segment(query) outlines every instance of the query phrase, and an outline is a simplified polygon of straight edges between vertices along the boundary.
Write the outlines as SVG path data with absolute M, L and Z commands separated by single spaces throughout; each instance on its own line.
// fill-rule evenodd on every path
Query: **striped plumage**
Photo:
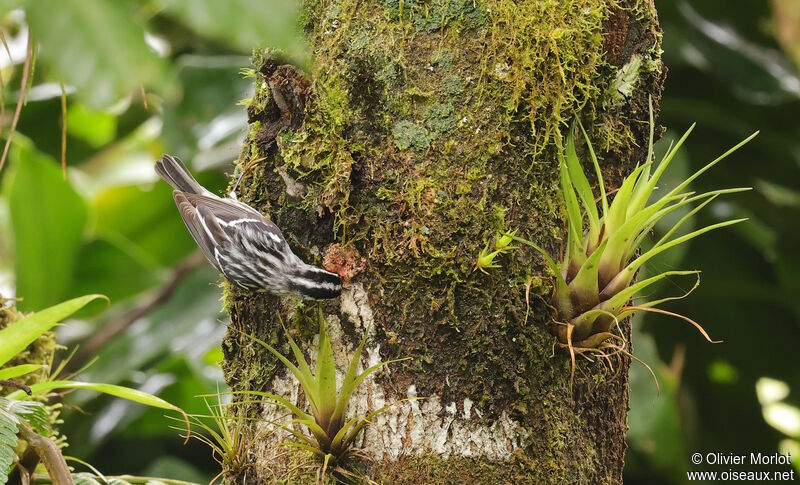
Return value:
M 173 196 L 184 223 L 209 262 L 231 282 L 246 289 L 266 291 L 278 295 L 288 295 L 292 294 L 311 299 L 322 299 L 333 298 L 341 294 L 341 278 L 336 274 L 305 263 L 293 253 L 278 227 L 272 222 L 250 206 L 232 198 L 220 198 L 203 187 L 196 181 L 178 158 L 165 154 L 161 160 L 156 162 L 155 170 L 161 178 L 174 188 Z

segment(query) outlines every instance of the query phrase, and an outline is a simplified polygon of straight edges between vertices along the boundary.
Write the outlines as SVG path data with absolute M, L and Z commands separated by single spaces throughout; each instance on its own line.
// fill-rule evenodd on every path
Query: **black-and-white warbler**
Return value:
M 173 196 L 184 223 L 209 262 L 231 282 L 245 289 L 266 291 L 278 295 L 296 295 L 310 299 L 325 299 L 337 297 L 341 292 L 341 278 L 336 274 L 305 263 L 293 253 L 278 227 L 252 207 L 235 199 L 235 194 L 231 192 L 231 197 L 221 198 L 201 186 L 178 158 L 165 154 L 161 160 L 156 162 L 155 170 L 161 178 L 174 188 Z

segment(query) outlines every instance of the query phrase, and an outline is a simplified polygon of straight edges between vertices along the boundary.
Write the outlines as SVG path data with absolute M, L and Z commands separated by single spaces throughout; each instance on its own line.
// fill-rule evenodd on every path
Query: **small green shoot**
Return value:
M 518 247 L 511 245 L 517 231 L 506 232 L 498 231 L 494 240 L 494 251 L 489 252 L 489 241 L 478 255 L 473 271 L 478 270 L 488 275 L 487 269 L 502 267 L 494 260 L 500 255 L 508 253 Z

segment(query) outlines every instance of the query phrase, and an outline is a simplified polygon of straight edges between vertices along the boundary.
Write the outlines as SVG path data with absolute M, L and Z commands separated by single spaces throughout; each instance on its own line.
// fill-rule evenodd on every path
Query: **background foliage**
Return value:
M 223 187 L 246 126 L 246 114 L 238 101 L 251 95 L 251 81 L 239 72 L 248 67 L 250 49 L 262 44 L 280 48 L 306 66 L 301 36 L 292 27 L 293 3 L 284 1 L 94 0 L 1 0 L 2 28 L 9 51 L 0 50 L 0 67 L 5 88 L 0 124 L 4 141 L 9 135 L 23 72 L 29 26 L 37 42 L 36 63 L 7 162 L 0 175 L 0 295 L 25 297 L 16 303 L 22 311 L 34 311 L 78 295 L 101 292 L 112 298 L 111 308 L 90 307 L 58 332 L 61 344 L 78 345 L 97 359 L 82 375 L 86 380 L 126 385 L 154 393 L 190 412 L 205 413 L 205 403 L 194 396 L 215 392 L 221 379 L 219 343 L 224 330 L 215 271 L 191 258 L 194 245 L 178 217 L 167 185 L 157 182 L 151 163 L 165 151 L 191 161 L 202 182 L 214 191 Z M 668 308 L 693 317 L 724 344 L 710 346 L 690 329 L 666 318 L 647 316 L 634 340 L 636 355 L 655 366 L 662 386 L 659 394 L 643 367 L 633 367 L 631 385 L 630 442 L 625 479 L 631 483 L 683 483 L 691 452 L 800 451 L 800 372 L 793 352 L 800 338 L 800 233 L 796 224 L 800 210 L 800 25 L 798 0 L 689 2 L 656 1 L 664 31 L 664 58 L 670 69 L 659 123 L 680 133 L 693 121 L 699 122 L 671 176 L 693 171 L 758 128 L 761 136 L 697 182 L 696 190 L 751 184 L 757 190 L 715 203 L 698 225 L 744 215 L 752 221 L 696 240 L 684 252 L 672 252 L 652 264 L 654 269 L 703 269 L 703 284 L 691 297 Z M 61 432 L 71 438 L 68 453 L 92 463 L 105 473 L 129 473 L 207 482 L 218 470 L 206 447 L 196 442 L 185 446 L 160 411 L 76 391 L 69 399 Z M 67 180 L 61 172 L 61 82 L 66 89 Z M 141 315 L 130 312 L 148 304 L 164 287 L 175 288 L 169 299 Z

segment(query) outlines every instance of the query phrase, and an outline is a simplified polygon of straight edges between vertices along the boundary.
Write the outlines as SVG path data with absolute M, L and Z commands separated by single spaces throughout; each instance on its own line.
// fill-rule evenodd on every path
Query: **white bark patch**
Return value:
M 407 400 L 387 400 L 383 387 L 375 381 L 376 373 L 365 379 L 351 398 L 347 420 L 357 415 L 363 416 L 388 404 L 392 405 L 374 417 L 356 441 L 355 446 L 363 449 L 379 460 L 395 460 L 402 456 L 432 452 L 444 457 L 452 456 L 478 457 L 501 461 L 511 458 L 514 452 L 530 443 L 528 432 L 504 412 L 497 421 L 489 423 L 481 419 L 471 400 L 466 398 L 460 403 L 452 402 L 442 403 L 439 396 L 418 396 L 413 384 L 406 391 Z M 362 335 L 366 331 L 374 337 L 375 321 L 363 285 L 357 284 L 343 290 L 340 311 Z M 344 342 L 341 322 L 336 315 L 328 315 L 327 326 L 337 367 L 337 382 L 340 383 L 358 343 Z M 271 392 L 285 397 L 302 407 L 306 407 L 305 399 L 300 399 L 300 384 L 289 373 L 282 373 L 272 381 Z M 266 405 L 263 412 L 264 430 L 275 430 L 272 424 L 288 421 L 285 410 L 273 405 Z M 359 372 L 380 362 L 380 345 L 368 339 L 359 366 Z M 272 435 L 281 441 L 292 438 L 286 432 L 280 431 Z M 391 376 L 392 368 L 391 363 L 377 372 Z M 313 350 L 308 358 L 312 369 L 316 356 Z M 263 448 L 259 451 L 269 455 L 273 453 Z

